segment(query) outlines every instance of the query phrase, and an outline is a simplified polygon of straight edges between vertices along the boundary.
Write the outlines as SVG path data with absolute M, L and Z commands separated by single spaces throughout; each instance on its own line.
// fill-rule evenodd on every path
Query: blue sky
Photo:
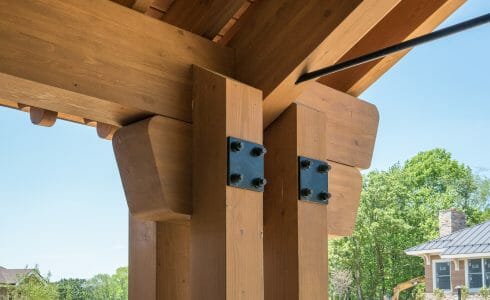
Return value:
M 38 264 L 44 274 L 51 270 L 54 279 L 73 277 L 87 278 L 99 273 L 113 273 L 117 267 L 127 265 L 127 207 L 110 141 L 98 139 L 93 128 L 62 121 L 58 121 L 52 129 L 32 125 L 26 113 L 0 107 L 0 140 L 4 142 L 0 148 L 0 267 L 17 268 Z M 360 97 L 377 105 L 380 112 L 380 123 L 373 161 L 371 169 L 385 169 L 398 161 L 402 162 L 421 151 L 439 147 L 447 148 L 457 159 L 484 174 L 490 175 L 490 98 L 487 93 L 490 83 L 490 24 L 414 49 Z M 448 25 L 490 12 L 490 0 L 470 0 L 441 26 Z

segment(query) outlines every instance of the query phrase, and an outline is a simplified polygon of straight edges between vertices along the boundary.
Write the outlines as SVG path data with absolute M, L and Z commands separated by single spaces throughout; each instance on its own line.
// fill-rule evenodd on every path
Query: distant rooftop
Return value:
M 14 285 L 31 273 L 33 272 L 38 273 L 33 269 L 7 269 L 5 268 L 0 266 L 0 284 L 7 284 Z
M 490 254 L 490 220 L 485 222 L 468 228 L 462 229 L 453 233 L 419 245 L 413 247 L 405 250 L 405 253 L 409 255 L 438 254 L 443 258 L 452 258 L 477 256 Z

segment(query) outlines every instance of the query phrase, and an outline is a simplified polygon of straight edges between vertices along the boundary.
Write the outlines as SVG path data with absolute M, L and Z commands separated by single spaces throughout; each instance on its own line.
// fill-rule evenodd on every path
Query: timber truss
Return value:
M 407 51 L 296 86 L 295 82 L 302 73 L 330 65 L 430 32 L 462 4 L 462 0 L 69 0 L 0 0 L 0 105 L 29 112 L 32 123 L 51 127 L 58 118 L 96 127 L 98 135 L 112 141 L 130 213 L 129 240 L 129 299 L 268 299 L 327 299 L 327 243 L 329 238 L 352 234 L 361 191 L 360 169 L 369 168 L 378 126 L 378 113 L 375 106 L 356 97 L 400 59 Z

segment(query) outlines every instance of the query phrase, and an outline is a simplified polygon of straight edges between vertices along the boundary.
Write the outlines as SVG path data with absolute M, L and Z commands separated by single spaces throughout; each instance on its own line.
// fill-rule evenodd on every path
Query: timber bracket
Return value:
M 331 196 L 328 190 L 328 173 L 332 167 L 328 163 L 323 161 L 300 156 L 298 158 L 298 194 L 300 200 L 309 201 L 322 204 L 327 204 Z
M 264 146 L 256 143 L 233 137 L 228 137 L 227 146 L 228 144 L 228 161 L 227 184 L 230 186 L 259 192 L 263 192 L 267 182 L 264 176 L 264 156 L 267 152 Z

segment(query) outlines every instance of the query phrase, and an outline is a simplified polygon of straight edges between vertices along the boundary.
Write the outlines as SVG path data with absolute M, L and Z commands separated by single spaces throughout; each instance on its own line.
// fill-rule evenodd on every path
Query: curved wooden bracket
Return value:
M 30 119 L 33 124 L 48 127 L 50 127 L 54 125 L 56 121 L 58 116 L 58 112 L 47 110 L 40 108 L 34 107 L 30 107 L 29 112 L 30 115 Z
M 119 128 L 113 125 L 99 122 L 97 122 L 96 128 L 98 136 L 103 139 L 112 140 L 113 137 L 115 133 L 118 129 Z
M 165 221 L 173 220 L 188 221 L 192 210 L 192 126 L 188 123 L 160 116 L 157 116 L 123 127 L 114 135 L 113 146 L 129 208 L 132 215 L 142 220 Z

